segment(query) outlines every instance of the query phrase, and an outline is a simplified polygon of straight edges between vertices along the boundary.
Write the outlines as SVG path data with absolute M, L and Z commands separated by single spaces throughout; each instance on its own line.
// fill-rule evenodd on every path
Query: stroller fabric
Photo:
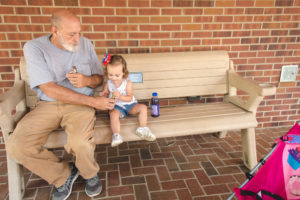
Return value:
M 241 188 L 234 188 L 234 192 L 239 200 L 300 200 L 300 124 L 295 124 L 287 134 L 279 139 L 277 139 L 278 144 L 272 154 L 266 162 L 254 176 L 254 177 Z

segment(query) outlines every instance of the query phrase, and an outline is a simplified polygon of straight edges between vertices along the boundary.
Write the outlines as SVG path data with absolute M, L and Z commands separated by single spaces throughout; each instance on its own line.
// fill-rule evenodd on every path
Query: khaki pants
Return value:
M 94 131 L 95 113 L 94 109 L 86 106 L 67 104 L 60 102 L 52 102 L 40 101 L 36 108 L 27 114 L 18 124 L 13 133 L 9 137 L 6 147 L 8 154 L 11 157 L 31 171 L 47 181 L 49 184 L 53 184 L 58 187 L 64 184 L 70 174 L 70 168 L 67 162 L 61 161 L 50 151 L 43 147 L 50 133 L 61 126 L 67 134 L 67 143 L 64 147 L 67 152 L 73 154 L 76 158 L 75 164 L 79 171 L 81 176 L 86 179 L 90 178 L 96 175 L 99 170 L 99 167 L 94 158 L 95 143 L 93 137 Z

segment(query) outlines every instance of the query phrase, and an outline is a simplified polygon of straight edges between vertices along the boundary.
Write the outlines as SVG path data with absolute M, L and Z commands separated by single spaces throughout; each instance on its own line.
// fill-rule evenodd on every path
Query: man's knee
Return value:
M 6 143 L 6 150 L 9 156 L 14 159 L 16 160 L 20 160 L 20 159 L 24 154 L 24 153 L 26 150 L 24 143 L 18 137 L 14 137 L 12 134 L 10 137 L 9 135 L 8 141 Z
M 87 139 L 75 138 L 69 139 L 68 143 L 65 145 L 65 149 L 70 153 L 71 152 L 75 153 L 75 155 L 79 153 L 82 153 L 86 151 L 88 152 L 90 151 L 94 151 L 95 145 L 94 139 L 93 136 Z
M 42 148 L 42 145 L 37 142 L 32 142 L 26 141 L 27 137 L 23 137 L 19 135 L 13 135 L 15 133 L 11 133 L 13 134 L 9 136 L 8 140 L 6 143 L 6 150 L 9 156 L 17 161 L 22 163 L 22 159 L 23 161 L 26 157 L 30 157 L 34 155 L 39 154 Z

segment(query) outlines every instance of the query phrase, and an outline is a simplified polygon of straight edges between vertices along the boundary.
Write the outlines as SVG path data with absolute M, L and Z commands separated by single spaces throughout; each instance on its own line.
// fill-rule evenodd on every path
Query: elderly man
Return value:
M 9 139 L 7 145 L 7 152 L 13 159 L 44 179 L 50 184 L 54 184 L 56 188 L 53 193 L 53 199 L 58 200 L 67 199 L 71 193 L 73 183 L 80 174 L 86 181 L 85 191 L 88 196 L 92 197 L 101 193 L 102 186 L 97 174 L 100 169 L 94 158 L 95 144 L 93 134 L 94 134 L 95 108 L 103 110 L 112 109 L 114 105 L 114 100 L 102 97 L 96 97 L 92 96 L 94 88 L 102 83 L 102 71 L 100 63 L 97 57 L 93 46 L 89 40 L 80 36 L 81 28 L 79 18 L 74 14 L 67 10 L 61 10 L 54 13 L 51 19 L 52 25 L 52 34 L 35 39 L 26 43 L 24 47 L 24 55 L 26 59 L 27 71 L 29 78 L 30 87 L 36 91 L 40 100 L 36 108 L 31 111 L 22 119 Z M 75 163 L 68 163 L 64 161 L 60 161 L 54 154 L 43 147 L 50 133 L 61 126 L 67 133 L 67 144 L 64 146 L 66 151 L 73 154 L 76 159 Z

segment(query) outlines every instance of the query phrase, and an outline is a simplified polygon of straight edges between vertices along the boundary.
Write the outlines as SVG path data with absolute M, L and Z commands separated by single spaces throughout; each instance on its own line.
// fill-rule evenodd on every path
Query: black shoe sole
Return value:
M 87 193 L 86 189 L 85 190 L 86 195 L 87 194 L 87 196 L 92 197 L 96 196 L 100 194 L 102 190 L 102 184 L 99 191 L 99 192 L 91 195 Z

